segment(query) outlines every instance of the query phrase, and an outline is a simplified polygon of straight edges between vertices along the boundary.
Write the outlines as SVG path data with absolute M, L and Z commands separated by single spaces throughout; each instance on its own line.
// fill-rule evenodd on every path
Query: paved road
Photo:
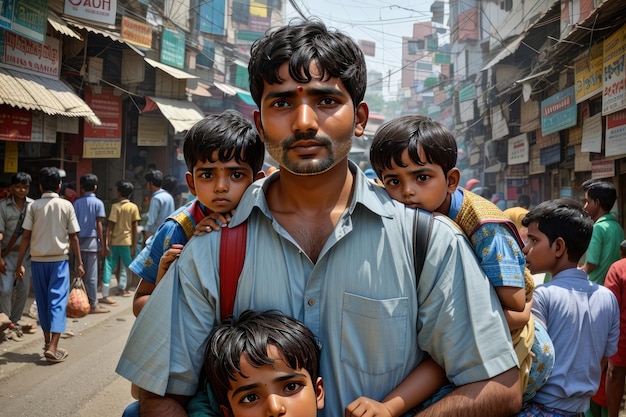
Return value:
M 43 336 L 40 329 L 34 334 L 27 334 L 23 342 L 6 341 L 0 344 L 0 415 L 13 417 L 24 416 L 31 417 L 78 416 L 119 417 L 126 405 L 132 401 L 130 394 L 130 383 L 117 375 L 114 370 L 134 319 L 131 308 L 132 298 L 115 297 L 121 305 L 111 308 L 111 313 L 90 315 L 80 319 L 68 319 L 67 329 L 73 331 L 75 335 L 71 338 L 61 339 L 59 346 L 68 350 L 69 356 L 65 362 L 49 366 L 43 357 Z

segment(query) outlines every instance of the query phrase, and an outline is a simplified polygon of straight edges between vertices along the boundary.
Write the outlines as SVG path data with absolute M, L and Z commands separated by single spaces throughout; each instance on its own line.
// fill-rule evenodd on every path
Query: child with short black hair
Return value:
M 590 399 L 599 387 L 603 365 L 609 357 L 617 352 L 617 344 L 620 332 L 620 310 L 615 296 L 609 289 L 590 281 L 584 270 L 577 268 L 578 262 L 587 249 L 592 235 L 593 221 L 578 202 L 570 199 L 558 199 L 541 203 L 528 212 L 521 223 L 528 228 L 528 243 L 523 250 L 531 273 L 549 272 L 552 277 L 551 281 L 534 289 L 532 313 L 545 323 L 554 345 L 556 356 L 554 367 L 548 380 L 539 390 L 529 405 L 521 412 L 519 416 L 549 416 L 556 415 L 581 416 L 590 407 Z
M 324 391 L 322 379 L 319 374 L 320 346 L 315 336 L 302 322 L 286 316 L 278 311 L 257 312 L 247 309 L 236 319 L 231 317 L 214 328 L 207 345 L 205 363 L 206 374 L 224 417 L 240 417 L 248 415 L 263 416 L 267 415 L 282 416 L 312 417 L 317 415 L 317 410 L 324 408 Z
M 445 214 L 458 224 L 470 240 L 481 267 L 495 289 L 501 304 L 510 329 L 521 369 L 520 378 L 525 401 L 530 399 L 539 385 L 547 378 L 553 360 L 549 337 L 541 325 L 534 325 L 530 310 L 533 284 L 531 276 L 525 276 L 525 263 L 515 225 L 506 218 L 494 204 L 475 194 L 459 187 L 460 171 L 456 168 L 457 156 L 457 147 L 455 138 L 445 126 L 427 117 L 416 115 L 397 118 L 382 125 L 375 134 L 370 151 L 370 162 L 377 175 L 392 198 L 408 206 Z M 392 416 L 402 415 L 426 399 L 446 382 L 441 369 L 432 362 L 421 363 L 407 380 L 383 400 L 383 405 Z M 381 404 L 362 398 L 349 405 L 348 410 L 358 416 L 363 408 L 375 407 L 380 409 Z M 534 362 L 530 353 L 531 347 L 538 353 Z M 425 372 L 422 377 L 416 376 L 421 372 Z

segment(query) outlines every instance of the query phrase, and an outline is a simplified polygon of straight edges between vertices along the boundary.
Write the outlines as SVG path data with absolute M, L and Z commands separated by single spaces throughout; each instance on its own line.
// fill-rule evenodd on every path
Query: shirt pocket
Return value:
M 341 360 L 350 366 L 368 374 L 384 374 L 404 365 L 406 359 L 407 341 L 408 297 L 377 300 L 344 292 L 342 315 L 342 327 Z

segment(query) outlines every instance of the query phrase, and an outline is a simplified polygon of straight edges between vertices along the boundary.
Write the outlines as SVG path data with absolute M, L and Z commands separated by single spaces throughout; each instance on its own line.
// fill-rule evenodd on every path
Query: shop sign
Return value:
M 540 153 L 540 149 L 537 145 L 530 146 L 529 172 L 529 175 L 534 175 L 541 174 L 545 173 L 545 166 L 541 165 Z
M 595 115 L 584 119 L 583 120 L 582 144 L 581 150 L 584 152 L 589 152 L 600 153 L 602 145 L 602 115 L 599 113 Z
M 34 111 L 32 115 L 32 123 L 31 142 L 56 143 L 56 135 L 57 117 L 48 115 L 38 111 Z M 60 120 L 66 117 L 59 117 Z
M 117 4 L 117 0 L 65 0 L 64 9 L 64 14 L 78 18 L 90 20 L 107 24 L 115 24 Z
M 168 121 L 164 118 L 159 118 L 142 116 L 138 116 L 138 131 L 137 146 L 167 146 L 168 130 Z
M 609 178 L 615 176 L 615 160 L 607 160 L 603 159 L 601 160 L 595 160 L 591 162 L 592 168 L 592 172 L 591 179 Z
M 160 61 L 167 65 L 181 69 L 184 69 L 185 47 L 185 36 L 184 32 L 163 28 Z
M 4 53 L 0 58 L 4 65 L 30 71 L 51 78 L 59 79 L 60 71 L 60 44 L 59 40 L 51 37 L 46 37 L 46 41 L 44 44 L 36 42 L 11 32 L 4 31 Z
M 529 162 L 529 142 L 526 133 L 518 136 L 508 139 L 508 150 L 507 165 L 513 165 L 525 163 Z
M 91 88 L 85 90 L 85 101 L 101 121 L 103 125 L 99 126 L 92 125 L 86 121 L 84 123 L 84 135 L 83 158 L 119 158 L 121 155 L 122 116 L 122 102 L 121 97 L 113 95 L 113 89 L 102 89 L 101 94 L 94 94 Z
M 602 114 L 606 115 L 622 109 L 626 108 L 626 70 L 625 66 L 626 44 L 626 24 L 603 42 L 603 71 L 604 75 L 603 82 L 602 105 Z
M 546 99 L 541 102 L 541 129 L 543 135 L 554 133 L 572 126 L 576 125 L 577 121 L 577 108 L 574 93 L 574 86 L 572 86 Z
M 576 103 L 579 103 L 590 98 L 602 90 L 603 66 L 602 44 L 598 43 L 592 47 L 589 55 L 582 58 L 575 62 L 575 87 Z
M 123 16 L 121 24 L 121 36 L 124 41 L 141 47 L 148 48 L 152 48 L 152 27 L 149 25 L 133 19 Z
M 0 106 L 0 140 L 11 141 L 18 141 L 27 142 L 31 140 L 32 122 L 32 116 L 31 111 L 27 110 L 10 107 L 11 106 Z
M 575 149 L 574 172 L 580 172 L 591 171 L 592 167 L 591 162 L 589 156 L 590 156 L 589 152 L 581 152 L 581 145 L 576 145 Z
M 540 161 L 541 165 L 546 166 L 551 164 L 561 162 L 561 149 L 560 145 L 554 145 L 552 146 L 540 149 Z
M 17 142 L 6 142 L 5 145 L 4 173 L 18 173 L 18 159 L 19 147 Z
M 47 25 L 48 4 L 48 0 L 0 0 L 0 29 L 5 29 L 27 37 L 38 42 L 44 42 Z
M 225 27 L 226 29 L 225 18 L 226 0 L 207 0 L 202 2 L 198 22 L 198 27 L 199 31 L 210 34 L 221 35 L 225 35 Z
M 613 156 L 626 154 L 626 110 L 622 110 L 608 115 L 606 117 L 606 133 L 605 156 Z

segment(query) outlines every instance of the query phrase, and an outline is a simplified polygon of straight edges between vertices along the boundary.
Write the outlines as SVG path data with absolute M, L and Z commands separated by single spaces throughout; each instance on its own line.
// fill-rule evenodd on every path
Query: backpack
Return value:
M 245 259 L 245 255 L 247 235 L 247 220 L 233 228 L 227 227 L 221 228 L 220 245 L 220 316 L 222 320 L 231 315 L 233 311 L 238 281 Z M 422 272 L 432 228 L 433 215 L 427 211 L 416 210 L 413 227 L 413 247 L 416 287 Z

